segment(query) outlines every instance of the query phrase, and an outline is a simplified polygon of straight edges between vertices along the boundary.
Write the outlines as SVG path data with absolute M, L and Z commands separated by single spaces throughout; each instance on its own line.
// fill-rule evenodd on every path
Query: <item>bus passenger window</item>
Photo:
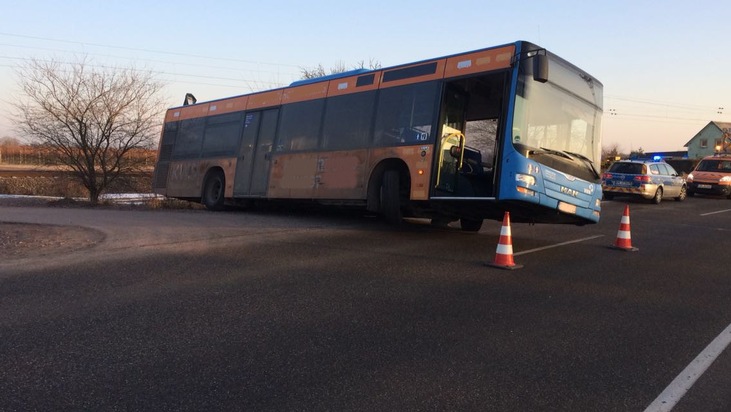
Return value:
M 181 120 L 173 151 L 173 159 L 198 158 L 201 153 L 202 142 L 206 118 L 194 118 L 192 119 Z
M 415 84 L 383 89 L 379 97 L 374 138 L 376 145 L 391 145 L 424 143 L 432 139 L 432 119 L 435 107 L 437 94 L 437 83 L 432 81 L 427 83 Z
M 282 108 L 281 119 L 277 149 L 286 151 L 307 150 L 316 149 L 318 141 L 324 104 L 324 99 L 309 101 L 284 105 Z
M 211 156 L 234 155 L 236 151 L 239 141 L 241 132 L 241 121 L 242 113 L 234 113 L 215 116 L 209 118 L 206 127 L 203 140 L 202 151 L 203 156 Z
M 326 103 L 325 116 L 323 127 L 323 139 L 322 148 L 331 150 L 354 149 L 367 147 L 371 131 L 371 124 L 373 115 L 376 91 L 364 92 L 329 98 Z

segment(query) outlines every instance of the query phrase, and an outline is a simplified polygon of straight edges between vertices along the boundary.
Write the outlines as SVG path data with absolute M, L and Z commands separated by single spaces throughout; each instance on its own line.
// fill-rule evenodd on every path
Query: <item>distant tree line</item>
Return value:
M 18 139 L 10 137 L 2 137 L 0 140 L 0 164 L 39 166 L 48 165 L 55 165 L 59 164 L 59 152 L 50 146 L 42 144 L 24 144 Z M 156 159 L 156 151 L 151 149 L 136 148 L 130 151 L 129 156 L 145 166 L 152 167 Z

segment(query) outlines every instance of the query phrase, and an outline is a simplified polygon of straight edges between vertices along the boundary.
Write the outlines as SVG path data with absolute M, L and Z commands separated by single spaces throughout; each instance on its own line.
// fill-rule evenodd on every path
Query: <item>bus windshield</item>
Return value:
M 555 56 L 549 54 L 550 61 L 548 82 L 542 83 L 534 80 L 529 70 L 521 70 L 518 91 L 515 98 L 515 107 L 512 140 L 517 150 L 529 156 L 534 153 L 535 160 L 565 172 L 590 181 L 597 179 L 595 166 L 600 160 L 600 144 L 602 84 Z M 567 161 L 559 162 L 553 161 L 557 156 Z M 591 173 L 576 172 L 581 167 Z

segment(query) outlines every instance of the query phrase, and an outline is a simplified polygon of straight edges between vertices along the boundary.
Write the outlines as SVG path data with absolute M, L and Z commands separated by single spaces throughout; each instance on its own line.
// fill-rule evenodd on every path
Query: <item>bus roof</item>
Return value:
M 323 76 L 295 81 L 290 84 L 289 87 L 292 87 L 324 81 L 337 79 L 351 76 L 364 73 L 371 71 L 363 68 L 361 69 L 357 69 Z
M 168 110 L 165 118 L 166 122 L 209 116 L 219 114 L 277 106 L 282 104 L 303 101 L 420 82 L 509 68 L 516 50 L 522 41 L 492 47 L 383 68 L 371 70 L 361 69 L 293 82 L 288 86 L 278 88 L 187 105 L 173 107 Z

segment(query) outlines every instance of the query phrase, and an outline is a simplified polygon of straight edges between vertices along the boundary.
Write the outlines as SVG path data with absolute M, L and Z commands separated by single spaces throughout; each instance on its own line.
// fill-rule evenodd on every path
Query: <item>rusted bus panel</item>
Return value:
M 315 183 L 315 177 L 317 166 L 318 153 L 300 153 L 276 155 L 273 159 L 267 194 L 268 198 L 289 198 L 310 199 L 314 197 Z
M 275 106 L 277 106 L 281 104 L 282 97 L 284 89 L 278 89 L 270 91 L 253 94 L 248 96 L 248 100 L 246 108 L 247 110 L 251 110 Z
M 302 85 L 285 89 L 283 91 L 281 99 L 281 104 L 298 102 L 317 99 L 326 97 L 328 86 L 328 82 L 324 81 L 322 82 Z
M 202 159 L 174 161 L 170 162 L 170 167 L 168 177 L 166 195 L 170 197 L 191 198 L 199 198 L 202 194 L 203 180 L 207 172 L 214 167 L 220 167 L 224 172 L 226 182 L 225 193 L 225 197 L 230 198 L 233 196 L 233 187 L 236 163 L 236 157 L 230 158 Z
M 326 152 L 320 153 L 317 164 L 316 189 L 315 197 L 321 199 L 366 199 L 368 177 L 365 172 L 368 164 L 368 149 L 361 150 Z
M 447 59 L 444 77 L 446 78 L 462 76 L 477 73 L 509 68 L 511 64 L 511 59 L 515 52 L 515 46 L 510 45 L 508 46 L 475 52 L 452 57 Z
M 415 64 L 402 66 L 382 71 L 380 88 L 385 88 L 424 82 L 443 78 L 446 64 L 446 59 L 437 59 L 439 60 L 428 61 Z M 411 69 L 428 66 L 433 64 L 436 66 L 433 73 L 410 76 L 406 75 L 406 77 L 402 79 L 387 81 L 386 80 L 390 74 Z
M 363 92 L 376 89 L 380 86 L 381 71 L 373 71 L 375 72 L 366 73 L 354 76 L 330 80 L 327 93 L 327 97 L 331 97 L 354 93 L 357 92 Z M 369 76 L 373 76 L 373 81 L 369 84 L 358 85 L 358 79 L 362 77 L 367 77 Z
M 404 161 L 407 165 L 410 173 L 411 181 L 411 189 L 410 198 L 413 200 L 427 200 L 429 197 L 430 185 L 430 178 L 432 169 L 434 150 L 432 145 L 417 145 L 413 146 L 408 146 L 376 148 L 371 151 L 369 170 L 373 170 L 379 163 L 387 159 L 394 158 L 398 158 Z

